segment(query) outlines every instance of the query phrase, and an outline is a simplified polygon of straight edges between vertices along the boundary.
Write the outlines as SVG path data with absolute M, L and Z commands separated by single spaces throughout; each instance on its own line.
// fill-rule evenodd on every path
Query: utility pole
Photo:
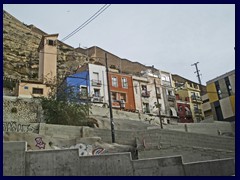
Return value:
M 202 90 L 201 86 L 202 86 L 201 80 L 199 72 L 201 71 L 199 70 L 197 64 L 200 62 L 197 62 L 193 64 L 190 66 L 195 66 L 196 67 L 196 71 L 193 73 L 197 73 L 198 80 L 200 85 L 200 94 L 202 94 Z
M 90 85 L 88 88 L 88 81 L 89 77 L 88 73 L 89 75 L 89 71 L 90 70 L 86 71 L 86 82 L 87 92 L 86 90 L 87 99 L 86 104 L 87 102 L 87 113 L 89 118 L 89 113 L 90 115 L 89 110 L 89 95 L 88 90 L 90 90 Z
M 195 66 L 196 67 L 196 71 L 193 73 L 197 73 L 197 75 L 200 87 L 200 95 L 204 94 L 202 92 L 202 87 L 201 80 L 199 72 L 200 70 L 199 71 L 197 64 L 200 62 L 197 62 L 193 64 L 190 66 Z M 197 114 L 199 115 L 200 114 L 199 111 L 198 105 L 196 102 L 196 105 L 198 109 L 197 110 Z M 200 117 L 198 116 L 197 120 L 198 118 L 198 122 L 200 122 Z M 194 97 L 196 101 L 197 101 L 195 94 L 194 92 Z
M 110 115 L 111 131 L 112 139 L 112 143 L 115 143 L 115 136 L 114 123 L 113 119 L 112 106 L 111 95 L 109 83 L 109 75 L 108 71 L 109 72 L 108 68 L 107 59 L 107 53 L 105 53 L 105 60 L 106 66 L 107 82 L 108 93 L 109 105 Z
M 161 129 L 163 129 L 163 126 L 161 118 L 161 112 L 160 107 L 161 109 L 158 99 L 157 92 L 156 81 L 154 77 L 155 92 L 156 92 L 157 105 L 159 112 L 159 116 Z

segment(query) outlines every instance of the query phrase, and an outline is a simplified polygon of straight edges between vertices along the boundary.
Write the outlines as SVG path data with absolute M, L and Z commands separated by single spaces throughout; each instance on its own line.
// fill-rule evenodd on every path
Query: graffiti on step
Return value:
M 96 148 L 92 151 L 93 156 L 94 155 L 99 155 L 104 153 L 105 151 L 105 149 L 100 147 L 98 147 Z
M 79 151 L 79 156 L 83 156 L 98 155 L 103 154 L 105 151 L 105 149 L 101 147 L 98 147 L 94 148 L 93 145 L 85 144 L 80 143 L 75 145 L 74 145 L 69 148 L 72 149 L 78 149 Z
M 47 143 L 43 142 L 42 137 L 36 137 L 35 140 L 36 142 L 36 146 L 40 149 L 45 149 L 45 144 Z
M 33 131 L 38 129 L 34 127 L 29 124 L 24 124 L 18 123 L 14 121 L 9 121 L 11 122 L 3 122 L 3 131 L 8 132 L 33 132 Z
M 70 149 L 78 149 L 79 151 L 79 156 L 83 156 L 92 155 L 91 151 L 92 153 L 92 145 L 87 145 L 80 143 L 81 144 L 77 144 L 70 147 Z

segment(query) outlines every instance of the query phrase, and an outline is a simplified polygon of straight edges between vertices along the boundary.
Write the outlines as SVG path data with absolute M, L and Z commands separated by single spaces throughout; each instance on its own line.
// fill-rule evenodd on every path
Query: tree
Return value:
M 89 107 L 90 109 L 89 103 L 85 104 L 80 101 L 79 89 L 76 87 L 67 86 L 65 79 L 63 82 L 58 85 L 53 83 L 54 84 L 47 83 L 50 88 L 49 96 L 47 97 L 42 97 L 42 102 L 41 100 L 43 111 L 44 109 L 44 116 L 46 123 L 53 124 L 69 125 L 80 126 L 84 126 L 95 127 L 94 124 L 98 127 L 98 125 L 97 121 L 93 119 L 88 117 Z

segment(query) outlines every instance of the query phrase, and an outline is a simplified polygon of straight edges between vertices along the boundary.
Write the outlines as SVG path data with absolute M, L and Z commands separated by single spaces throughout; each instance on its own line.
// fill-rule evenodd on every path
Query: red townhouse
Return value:
M 111 93 L 112 101 L 112 107 L 118 109 L 122 109 L 128 111 L 135 111 L 136 109 L 135 105 L 134 96 L 133 85 L 132 76 L 124 74 L 121 74 L 117 72 L 109 72 L 109 84 Z

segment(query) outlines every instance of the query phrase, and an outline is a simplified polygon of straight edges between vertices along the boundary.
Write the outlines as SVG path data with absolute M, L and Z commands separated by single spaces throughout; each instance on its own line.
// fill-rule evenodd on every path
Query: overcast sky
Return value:
M 198 5 L 186 5 L 182 4 L 174 5 L 157 4 L 152 5 L 126 4 L 113 4 L 94 20 L 76 34 L 64 42 L 74 47 L 85 47 L 98 46 L 120 57 L 139 62 L 145 65 L 153 65 L 157 68 L 166 71 L 182 76 L 193 81 L 198 82 L 195 72 L 195 66 L 190 65 L 199 61 L 198 67 L 200 70 L 203 85 L 208 81 L 229 71 L 235 69 L 235 5 L 225 4 L 218 5 L 214 4 Z M 32 24 L 49 34 L 54 33 L 59 33 L 59 40 L 64 38 L 89 18 L 104 5 L 100 4 L 51 5 L 39 5 L 35 4 L 31 5 L 21 4 L 17 5 L 10 4 L 3 5 L 3 9 L 10 13 L 18 19 L 26 24 Z

